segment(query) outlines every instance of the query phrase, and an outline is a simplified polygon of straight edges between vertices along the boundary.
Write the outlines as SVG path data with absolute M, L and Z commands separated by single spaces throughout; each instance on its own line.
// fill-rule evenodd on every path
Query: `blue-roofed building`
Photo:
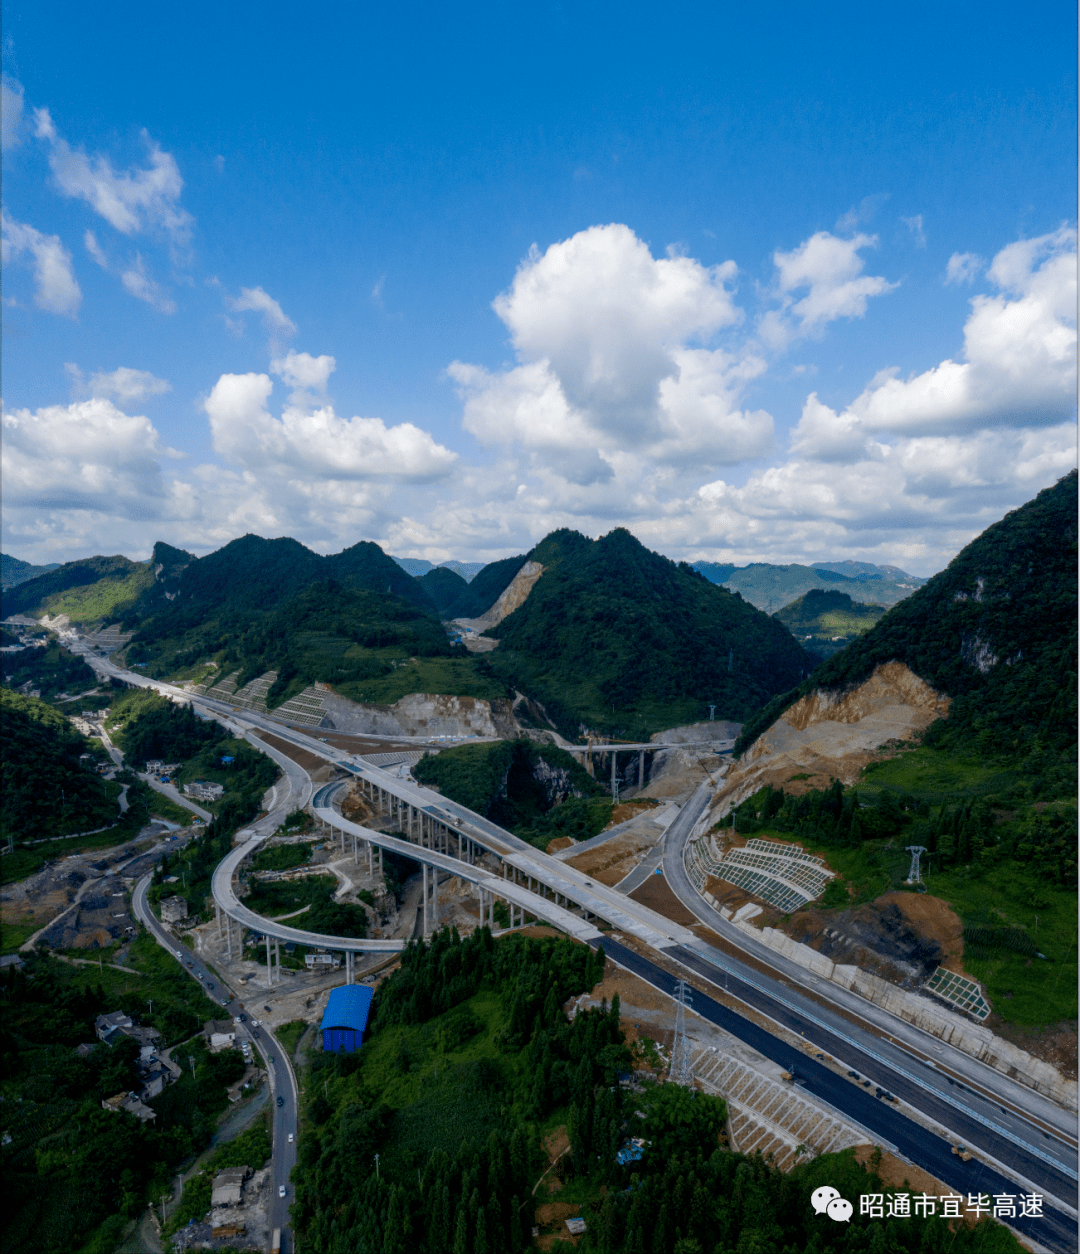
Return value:
M 332 989 L 321 1024 L 324 1050 L 336 1052 L 353 1052 L 360 1047 L 367 1024 L 374 991 L 369 987 L 357 985 L 347 985 Z

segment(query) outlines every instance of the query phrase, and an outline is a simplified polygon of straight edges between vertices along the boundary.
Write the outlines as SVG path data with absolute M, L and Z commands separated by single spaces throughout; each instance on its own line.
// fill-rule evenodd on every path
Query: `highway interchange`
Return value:
M 923 1117 L 948 1130 L 948 1141 L 805 1055 L 798 1059 L 798 1081 L 916 1164 L 965 1193 L 1042 1192 L 1046 1197 L 1045 1217 L 1011 1220 L 1012 1226 L 1049 1251 L 1076 1250 L 1076 1119 L 1070 1112 L 834 984 L 812 976 L 731 926 L 689 885 L 681 851 L 708 796 L 703 789 L 684 808 L 666 832 L 661 859 L 665 879 L 682 903 L 726 943 L 724 952 L 706 943 L 695 933 L 546 855 L 486 820 L 413 782 L 250 711 L 241 711 L 121 669 L 85 648 L 79 649 L 99 672 L 202 707 L 275 759 L 286 773 L 273 809 L 226 860 L 233 864 L 215 879 L 215 900 L 236 918 L 243 909 L 231 888 L 232 870 L 255 842 L 272 833 L 287 811 L 312 801 L 311 778 L 291 757 L 272 748 L 252 732 L 266 732 L 343 769 L 406 804 L 438 814 L 439 821 L 499 858 L 504 870 L 542 885 L 633 939 L 628 946 L 562 908 L 566 930 L 595 945 L 602 942 L 609 957 L 668 994 L 674 986 L 673 964 L 695 979 L 694 1010 L 787 1068 L 791 1062 L 792 1047 L 699 988 L 703 981 L 795 1033 L 894 1094 Z M 274 1091 L 287 1099 L 275 1116 L 274 1190 L 288 1179 L 296 1149 L 286 1136 L 297 1127 L 295 1078 L 287 1061 L 273 1073 Z M 402 841 L 349 823 L 328 805 L 325 788 L 315 813 L 340 833 L 392 848 Z M 448 854 L 411 845 L 409 857 L 443 867 Z M 529 891 L 496 877 L 498 895 L 514 902 Z M 530 912 L 542 918 L 556 902 L 528 894 Z M 955 1139 L 977 1151 L 967 1164 L 950 1153 Z M 475 881 L 477 869 L 451 858 L 455 873 Z M 341 938 L 306 939 L 344 950 Z M 287 1197 L 275 1217 L 284 1231 Z M 263 931 L 267 922 L 255 916 L 247 925 Z M 654 952 L 657 962 L 641 954 L 641 948 Z M 401 942 L 382 942 L 383 953 Z

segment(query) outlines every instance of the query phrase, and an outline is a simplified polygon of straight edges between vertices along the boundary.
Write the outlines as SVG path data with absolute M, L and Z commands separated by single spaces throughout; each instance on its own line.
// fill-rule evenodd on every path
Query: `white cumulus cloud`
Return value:
M 285 356 L 273 359 L 270 364 L 271 372 L 280 376 L 288 386 L 301 391 L 313 390 L 319 392 L 324 392 L 330 375 L 336 368 L 336 359 L 328 354 L 315 357 L 305 352 L 299 353 L 290 350 Z
M 421 483 L 446 477 L 458 456 L 435 442 L 430 435 L 409 422 L 388 427 L 380 418 L 340 418 L 329 405 L 312 410 L 288 404 L 279 420 L 266 407 L 274 385 L 268 375 L 251 373 L 243 375 L 223 374 L 205 402 L 216 452 L 228 462 L 251 471 L 263 471 L 299 480 L 312 479 L 350 480 L 385 479 Z M 312 488 L 325 486 L 312 480 Z
M 546 466 L 579 486 L 611 479 L 616 454 L 632 450 L 644 458 L 679 463 L 691 460 L 722 465 L 766 452 L 772 445 L 772 418 L 762 411 L 742 412 L 737 398 L 746 381 L 765 368 L 757 359 L 707 347 L 714 335 L 742 321 L 728 285 L 737 273 L 733 262 L 711 267 L 672 252 L 659 259 L 625 224 L 591 227 L 541 252 L 534 247 L 517 272 L 511 288 L 496 299 L 494 308 L 509 330 L 519 365 L 494 373 L 472 364 L 455 362 L 448 368 L 465 401 L 464 426 L 484 444 L 525 447 L 536 467 Z
M 866 261 L 859 255 L 864 248 L 877 247 L 877 237 L 859 233 L 848 240 L 820 230 L 791 252 L 776 251 L 773 258 L 776 269 L 776 286 L 782 306 L 765 314 L 759 323 L 759 334 L 765 343 L 775 349 L 784 348 L 795 336 L 819 334 L 828 323 L 840 318 L 859 318 L 865 315 L 868 299 L 894 290 L 899 285 L 884 278 L 862 274 Z M 795 294 L 805 290 L 797 300 Z
M 76 403 L 5 412 L 3 416 L 3 493 L 5 510 L 24 509 L 44 511 L 97 511 L 133 519 L 150 519 L 170 515 L 172 492 L 163 480 L 160 459 L 179 455 L 162 446 L 156 430 L 146 417 L 127 415 L 106 398 L 94 398 Z
M 904 381 L 893 370 L 883 370 L 841 416 L 827 410 L 812 396 L 794 433 L 796 454 L 834 459 L 845 449 L 851 457 L 861 453 L 865 439 L 889 434 L 942 435 L 1001 424 L 1018 427 L 1058 424 L 1075 413 L 1076 365 L 1076 233 L 1067 227 L 1034 239 L 1017 241 L 998 252 L 987 274 L 1000 291 L 995 295 L 975 295 L 964 331 L 963 361 L 947 360 Z M 836 442 L 839 429 L 847 431 L 846 444 Z
M 3 234 L 3 246 L 2 259 L 5 266 L 12 260 L 25 254 L 29 255 L 35 283 L 35 304 L 46 311 L 73 317 L 77 314 L 82 298 L 81 290 L 74 274 L 71 255 L 58 236 L 43 234 L 31 226 L 13 221 L 5 213 L 2 218 Z
M 184 184 L 175 159 L 160 148 L 145 129 L 140 133 L 148 153 L 148 165 L 117 171 L 105 154 L 89 155 L 70 146 L 60 135 L 47 108 L 35 109 L 35 134 L 50 145 L 49 162 L 57 187 L 63 195 L 85 201 L 118 231 L 128 236 L 159 228 L 177 245 L 185 246 L 189 241 L 193 220 L 190 214 L 178 205 Z

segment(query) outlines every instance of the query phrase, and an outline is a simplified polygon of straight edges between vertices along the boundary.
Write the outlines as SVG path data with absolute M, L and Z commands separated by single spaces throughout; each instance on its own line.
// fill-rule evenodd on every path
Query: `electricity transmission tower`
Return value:
M 912 856 L 911 866 L 907 883 L 916 884 L 921 883 L 920 856 L 922 852 L 926 852 L 926 847 L 918 846 L 911 846 L 906 849 Z
M 685 1015 L 686 1007 L 692 1005 L 692 993 L 687 981 L 679 979 L 675 988 L 676 1012 L 675 1031 L 670 1072 L 671 1080 L 685 1087 L 690 1087 L 692 1083 L 690 1049 L 686 1034 Z

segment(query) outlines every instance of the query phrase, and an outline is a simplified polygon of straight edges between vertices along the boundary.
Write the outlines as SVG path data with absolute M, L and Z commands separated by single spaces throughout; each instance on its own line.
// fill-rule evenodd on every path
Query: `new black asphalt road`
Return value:
M 967 1163 L 952 1154 L 951 1144 L 910 1119 L 862 1087 L 788 1045 L 743 1016 L 698 990 L 693 990 L 693 1012 L 741 1040 L 784 1069 L 793 1070 L 799 1085 L 845 1114 L 892 1146 L 904 1157 L 965 1195 L 1022 1194 L 1017 1184 L 974 1157 Z M 1077 1249 L 1077 1224 L 1072 1218 L 1046 1205 L 1043 1217 L 1010 1219 L 1010 1226 L 1059 1254 L 1073 1254 Z M 607 936 L 601 942 L 607 957 L 664 993 L 673 995 L 677 977 Z M 736 987 L 739 982 L 732 978 L 730 992 L 798 1033 L 810 1025 L 747 985 Z M 681 945 L 665 952 L 670 957 L 716 984 L 718 970 Z M 1016 1162 L 1016 1169 L 1036 1183 L 1048 1174 L 1045 1165 L 1033 1158 Z M 1053 1193 L 1076 1202 L 1076 1186 L 1060 1176 L 1053 1180 Z M 896 1096 L 903 1098 L 895 1073 L 888 1071 L 886 1081 Z M 841 1042 L 824 1044 L 824 1050 L 837 1056 Z M 948 1109 L 949 1123 L 956 1125 L 957 1113 Z M 926 1094 L 920 1094 L 920 1108 L 926 1109 Z M 874 1079 L 868 1067 L 863 1078 Z
M 288 1210 L 292 1200 L 289 1178 L 296 1161 L 296 1138 L 298 1131 L 298 1095 L 295 1077 L 285 1051 L 276 1038 L 264 1025 L 258 1023 L 258 1001 L 253 1005 L 239 1002 L 207 966 L 163 927 L 151 910 L 146 896 L 151 877 L 147 875 L 137 883 L 132 892 L 132 911 L 165 950 L 198 982 L 214 1005 L 214 1017 L 242 1020 L 262 1058 L 269 1077 L 272 1101 L 272 1136 L 271 1193 L 268 1218 L 270 1230 L 281 1229 L 283 1254 L 290 1249 L 288 1226 Z M 261 994 L 255 990 L 253 996 L 257 999 Z

